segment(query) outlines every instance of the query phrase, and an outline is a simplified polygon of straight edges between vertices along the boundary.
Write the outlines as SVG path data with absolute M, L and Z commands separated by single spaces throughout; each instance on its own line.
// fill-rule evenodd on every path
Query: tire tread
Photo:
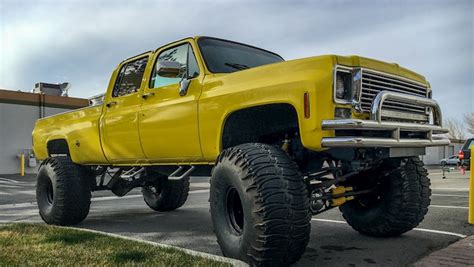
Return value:
M 245 192 L 254 196 L 253 200 L 255 220 L 254 229 L 257 237 L 252 241 L 247 251 L 246 259 L 253 265 L 260 266 L 288 265 L 295 262 L 302 256 L 309 241 L 310 231 L 310 225 L 309 200 L 306 186 L 295 162 L 293 162 L 285 152 L 278 148 L 270 145 L 257 143 L 248 143 L 224 150 L 218 158 L 216 165 L 227 161 L 245 171 L 241 180 L 246 182 Z

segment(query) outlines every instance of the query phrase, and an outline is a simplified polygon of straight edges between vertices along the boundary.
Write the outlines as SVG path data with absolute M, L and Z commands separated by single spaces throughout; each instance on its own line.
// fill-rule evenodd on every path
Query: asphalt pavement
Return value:
M 347 225 L 337 209 L 332 210 L 313 217 L 312 222 L 311 240 L 303 257 L 295 266 L 357 266 L 378 265 L 391 266 L 410 265 L 427 255 L 467 236 L 474 234 L 474 226 L 467 224 L 469 172 L 462 176 L 457 170 L 446 174 L 447 179 L 442 179 L 441 170 L 430 169 L 433 193 L 431 207 L 423 222 L 415 229 L 399 237 L 393 238 L 375 238 L 362 235 L 353 230 Z M 135 189 L 127 196 L 119 198 L 108 192 L 94 192 L 90 213 L 86 220 L 77 227 L 98 230 L 181 247 L 213 254 L 222 255 L 213 232 L 209 210 L 209 186 L 207 178 L 192 178 L 190 197 L 183 207 L 175 211 L 165 213 L 152 211 L 143 201 L 139 189 Z M 0 224 L 18 221 L 37 222 L 41 223 L 35 201 L 34 177 L 0 176 Z

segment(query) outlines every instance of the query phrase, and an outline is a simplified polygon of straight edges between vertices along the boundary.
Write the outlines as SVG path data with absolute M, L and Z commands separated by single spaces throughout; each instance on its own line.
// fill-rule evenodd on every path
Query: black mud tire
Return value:
M 310 223 L 309 200 L 306 186 L 295 162 L 283 151 L 276 147 L 264 144 L 254 143 L 240 145 L 224 150 L 218 158 L 212 172 L 210 194 L 210 207 L 214 231 L 222 251 L 225 256 L 242 260 L 253 266 L 286 266 L 299 260 L 304 252 L 309 240 L 311 226 Z
M 357 199 L 349 202 L 340 207 L 343 216 L 350 226 L 357 231 L 366 235 L 378 237 L 392 237 L 400 235 L 415 228 L 424 218 L 428 210 L 431 195 L 430 182 L 427 171 L 423 166 L 422 161 L 417 157 L 397 159 L 384 162 L 380 168 L 356 177 L 356 181 L 360 184 L 369 183 L 370 180 L 375 181 L 379 181 L 379 189 L 376 194 L 366 196 L 365 198 Z
M 187 199 L 189 192 L 189 185 L 190 187 L 189 177 L 184 178 L 180 180 L 169 180 L 164 176 L 160 176 L 156 181 L 149 185 L 142 187 L 142 194 L 145 202 L 152 210 L 159 211 L 171 211 L 179 208 L 184 205 Z
M 90 179 L 92 179 L 91 173 L 87 171 L 85 167 L 76 164 L 71 161 L 69 157 L 53 157 L 47 159 L 41 166 L 37 175 L 36 192 L 36 197 L 40 215 L 43 220 L 48 224 L 61 225 L 65 226 L 78 224 L 86 218 L 89 212 L 91 200 L 91 196 Z

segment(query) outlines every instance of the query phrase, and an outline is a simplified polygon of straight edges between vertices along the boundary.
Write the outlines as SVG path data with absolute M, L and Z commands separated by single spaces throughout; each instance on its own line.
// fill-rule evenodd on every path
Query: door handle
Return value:
M 107 102 L 106 107 L 110 108 L 112 106 L 117 104 L 117 102 L 115 101 L 113 101 L 108 103 Z
M 150 93 L 143 94 L 142 97 L 143 99 L 147 99 L 147 98 L 155 95 L 155 93 L 154 92 L 150 92 Z

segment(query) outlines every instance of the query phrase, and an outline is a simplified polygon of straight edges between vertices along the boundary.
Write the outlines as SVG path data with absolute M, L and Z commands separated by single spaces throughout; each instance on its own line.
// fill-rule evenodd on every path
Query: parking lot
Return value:
M 331 266 L 335 265 L 358 266 L 372 265 L 397 266 L 411 264 L 434 251 L 442 248 L 466 236 L 474 234 L 474 227 L 467 224 L 469 171 L 464 176 L 456 170 L 446 174 L 447 179 L 442 179 L 441 169 L 429 169 L 433 190 L 431 206 L 425 220 L 416 229 L 396 238 L 383 239 L 364 236 L 351 229 L 345 222 L 337 209 L 313 217 L 312 224 L 311 240 L 303 257 L 297 266 Z M 79 227 L 93 229 L 187 248 L 200 251 L 221 255 L 212 228 L 208 204 L 209 187 L 207 178 L 193 178 L 189 197 L 185 206 L 178 210 L 166 213 L 154 212 L 145 205 L 138 189 L 133 190 L 130 194 L 122 198 L 116 197 L 107 192 L 96 192 L 94 196 L 89 216 Z M 34 177 L 2 176 L 0 180 L 0 224 L 18 221 L 41 222 L 34 200 L 35 198 Z

